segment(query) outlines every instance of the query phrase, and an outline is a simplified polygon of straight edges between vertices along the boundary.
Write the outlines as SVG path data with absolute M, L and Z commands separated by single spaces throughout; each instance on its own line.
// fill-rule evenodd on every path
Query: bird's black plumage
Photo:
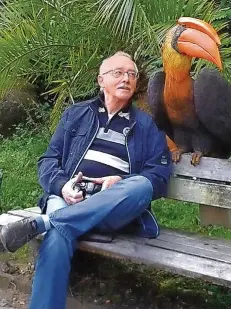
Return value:
M 193 152 L 199 151 L 206 155 L 223 158 L 229 158 L 231 150 L 231 85 L 225 81 L 219 72 L 215 70 L 203 69 L 199 74 L 193 85 L 193 102 L 185 102 L 185 105 L 190 104 L 194 104 L 195 108 L 195 113 L 191 119 L 187 119 L 179 125 L 171 121 L 166 110 L 163 97 L 165 82 L 165 73 L 161 72 L 156 74 L 149 82 L 148 87 L 148 103 L 151 108 L 153 117 L 158 127 L 162 130 L 182 149 Z
M 230 156 L 231 148 L 231 86 L 222 76 L 217 70 L 203 69 L 194 81 L 190 74 L 192 58 L 197 57 L 204 59 L 213 63 L 220 69 L 222 69 L 222 63 L 218 47 L 220 40 L 216 31 L 212 26 L 204 21 L 188 17 L 183 17 L 178 20 L 177 25 L 172 28 L 167 32 L 162 51 L 163 67 L 164 73 L 158 73 L 149 81 L 148 90 L 148 103 L 153 117 L 160 129 L 164 130 L 169 137 L 175 142 L 178 148 L 177 155 L 173 154 L 174 161 L 178 162 L 181 154 L 185 152 L 193 152 L 192 157 L 192 164 L 198 164 L 201 156 L 205 155 L 226 158 Z
M 166 113 L 165 108 L 163 102 L 163 95 L 165 79 L 165 73 L 163 72 L 159 72 L 152 78 L 150 78 L 148 85 L 148 103 L 151 109 L 151 111 L 153 118 L 159 129 L 164 131 L 170 138 L 173 138 L 173 134 L 172 125 Z
M 222 76 L 217 70 L 211 69 L 203 69 L 199 74 L 196 79 L 194 85 L 194 99 L 196 112 L 200 120 L 210 133 L 214 135 L 217 139 L 223 142 L 227 147 L 231 149 L 231 86 Z

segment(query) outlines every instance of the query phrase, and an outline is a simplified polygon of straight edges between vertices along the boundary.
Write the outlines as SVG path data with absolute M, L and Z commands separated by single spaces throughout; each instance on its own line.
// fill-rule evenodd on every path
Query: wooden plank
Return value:
M 29 207 L 31 208 L 27 208 L 24 210 L 37 214 L 41 214 L 41 209 L 38 207 Z
M 231 241 L 226 241 L 206 238 L 187 233 L 181 233 L 171 230 L 162 230 L 158 239 L 154 240 L 149 240 L 131 237 L 129 240 L 127 236 L 118 236 L 113 243 L 109 244 L 85 242 L 80 242 L 80 249 L 108 255 L 120 258 L 125 258 L 140 262 L 153 265 L 155 267 L 176 273 L 191 277 L 198 277 L 220 284 L 231 286 Z M 30 209 L 9 211 L 8 216 L 19 220 L 23 217 L 27 217 L 33 215 L 38 216 L 39 208 L 31 208 Z
M 174 164 L 174 174 L 177 175 L 182 175 L 187 177 L 191 177 L 202 178 L 210 180 L 216 180 L 228 182 L 231 182 L 231 160 L 219 159 L 215 158 L 203 157 L 202 158 L 199 165 L 195 167 L 190 163 L 191 158 L 191 154 L 184 154 L 181 159 L 181 160 L 178 164 Z
M 127 259 L 142 263 L 153 265 L 154 267 L 182 275 L 195 278 L 200 278 L 211 281 L 216 284 L 221 284 L 231 287 L 231 265 L 226 263 L 221 262 L 190 255 L 160 248 L 148 246 L 120 239 L 115 239 L 112 243 L 108 244 L 101 243 L 85 242 L 80 242 L 80 249 L 82 250 L 114 257 Z
M 210 250 L 206 248 L 194 247 L 190 245 L 172 243 L 171 241 L 164 241 L 160 239 L 156 239 L 155 241 L 148 241 L 147 240 L 146 245 L 152 246 L 154 248 L 161 248 L 173 251 L 174 252 L 184 253 L 188 255 L 200 257 L 216 261 L 224 262 L 231 265 L 231 255 L 223 252 L 219 252 L 218 250 Z
M 231 228 L 231 209 L 224 208 L 218 207 L 211 207 L 210 205 L 206 205 L 200 204 L 199 207 L 199 212 L 200 222 L 201 226 L 216 225 L 222 226 L 227 228 Z
M 124 235 L 118 235 L 118 238 L 121 239 L 134 242 L 141 244 L 145 246 L 146 245 L 154 247 L 162 248 L 173 251 L 201 257 L 207 258 L 212 260 L 225 262 L 231 265 L 231 245 L 228 247 L 210 246 L 205 244 L 205 243 L 193 240 L 188 242 L 183 238 L 179 238 L 173 241 L 171 236 L 167 235 L 160 237 L 160 236 L 156 239 L 147 239 L 145 240 L 137 237 Z
M 27 218 L 28 217 L 34 217 L 39 215 L 36 213 L 30 212 L 32 211 L 27 211 L 27 209 L 23 210 L 11 210 L 6 213 L 13 215 Z
M 213 183 L 209 184 L 195 180 L 184 179 L 176 178 L 171 178 L 167 198 L 190 202 L 225 208 L 231 209 L 231 186 L 227 185 L 217 184 Z
M 189 244 L 192 246 L 199 248 L 209 248 L 209 250 L 217 250 L 231 255 L 231 241 L 229 240 L 224 240 L 219 238 L 207 237 L 193 233 L 181 232 L 176 231 L 167 229 L 161 229 L 160 236 L 159 234 L 158 239 L 167 240 L 177 244 Z M 149 241 L 155 241 L 151 239 L 150 239 Z
M 184 232 L 181 233 L 174 230 L 166 229 L 161 229 L 161 232 L 157 239 L 148 239 L 140 237 L 136 237 L 132 235 L 126 235 L 122 234 L 116 235 L 116 238 L 123 239 L 131 241 L 136 242 L 142 245 L 148 244 L 149 245 L 155 245 L 155 242 L 160 240 L 164 242 L 170 242 L 174 245 L 190 246 L 207 251 L 221 252 L 231 257 L 231 241 L 214 238 L 210 237 L 198 236 L 197 234 Z M 39 239 L 42 239 L 43 237 L 38 236 Z
M 1 214 L 0 217 L 0 226 L 3 226 L 9 223 L 18 221 L 22 219 L 22 217 L 12 215 L 4 213 L 5 214 Z
M 177 232 L 169 230 L 162 230 L 162 235 L 155 240 L 149 240 L 131 236 L 119 235 L 113 242 L 109 244 L 84 241 L 80 242 L 80 249 L 86 251 L 105 255 L 117 258 L 129 259 L 139 263 L 143 263 L 153 265 L 154 267 L 182 275 L 195 278 L 201 278 L 212 282 L 216 284 L 221 284 L 231 287 L 231 266 L 230 257 L 231 241 L 223 241 L 219 239 L 201 237 L 197 238 L 196 234 L 181 234 Z M 202 246 L 201 253 L 196 253 L 196 249 L 191 253 L 195 240 L 200 246 L 200 240 Z M 216 240 L 223 249 L 229 249 L 229 251 L 224 251 L 219 255 L 220 248 L 217 245 Z M 182 252 L 179 243 L 183 242 L 185 248 L 185 252 Z M 202 250 L 206 243 L 211 246 L 209 249 Z M 177 243 L 170 243 L 172 239 L 177 239 L 176 234 L 178 237 Z M 192 241 L 191 246 L 186 245 L 188 239 Z M 172 236 L 169 242 L 165 241 L 168 236 Z M 43 239 L 43 235 L 39 235 L 39 239 Z M 207 253 L 211 250 L 211 256 Z M 212 254 L 214 250 L 215 255 Z
M 187 254 L 193 256 L 203 257 L 209 259 L 217 261 L 225 262 L 231 265 L 231 246 L 222 250 L 218 247 L 213 247 L 207 246 L 202 243 L 197 242 L 196 244 L 192 243 L 186 243 L 185 241 L 181 242 L 180 241 L 172 242 L 172 238 L 163 238 L 158 237 L 157 239 L 149 239 L 145 240 L 140 238 L 124 235 L 118 235 L 118 238 L 121 239 L 141 244 L 144 246 L 150 246 L 154 248 L 161 248 L 173 251 Z

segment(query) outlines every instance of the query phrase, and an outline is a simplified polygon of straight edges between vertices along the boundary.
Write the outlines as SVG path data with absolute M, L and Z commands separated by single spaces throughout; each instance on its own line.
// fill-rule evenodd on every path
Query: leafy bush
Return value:
M 219 17 L 221 13 L 225 11 L 225 7 L 220 8 L 216 6 L 209 0 L 170 0 L 166 1 L 140 0 L 91 0 L 10 0 L 0 7 L 0 95 L 3 96 L 11 87 L 17 87 L 18 78 L 25 78 L 42 85 L 43 91 L 54 95 L 57 103 L 53 112 L 53 129 L 56 124 L 63 106 L 63 102 L 73 102 L 74 98 L 78 99 L 94 95 L 97 91 L 96 75 L 100 62 L 109 55 L 118 50 L 124 50 L 132 54 L 140 67 L 140 69 L 149 75 L 159 70 L 162 66 L 161 55 L 161 45 L 167 30 L 174 25 L 180 16 L 191 16 L 214 22 L 217 29 L 221 31 L 223 45 L 221 51 L 226 73 L 231 71 L 230 54 L 231 47 L 230 39 L 225 31 L 226 20 Z M 198 61 L 194 71 L 200 69 L 206 62 Z M 146 85 L 147 80 L 140 80 Z
M 13 138 L 5 139 L 1 140 L 0 155 L 0 168 L 3 172 L 3 179 L 0 194 L 0 211 L 5 212 L 11 209 L 19 209 L 36 206 L 38 198 L 41 195 L 42 191 L 38 184 L 37 175 L 37 160 L 46 149 L 50 135 L 44 126 L 37 131 L 41 131 L 36 133 L 28 129 L 23 128 L 19 128 Z
M 100 63 L 104 57 L 119 49 L 124 48 L 125 42 L 120 41 L 113 39 L 112 33 L 105 27 L 98 28 L 94 18 L 96 11 L 96 7 L 93 0 L 83 1 L 76 1 L 60 0 L 56 1 L 34 0 L 13 0 L 2 7 L 0 14 L 1 25 L 0 26 L 0 56 L 1 60 L 0 65 L 0 93 L 3 96 L 9 88 L 18 86 L 17 82 L 19 77 L 23 77 L 35 82 L 41 82 L 49 93 L 58 95 L 57 100 L 55 119 L 58 120 L 61 107 L 66 98 L 81 98 L 95 94 L 97 87 L 96 81 L 97 71 Z

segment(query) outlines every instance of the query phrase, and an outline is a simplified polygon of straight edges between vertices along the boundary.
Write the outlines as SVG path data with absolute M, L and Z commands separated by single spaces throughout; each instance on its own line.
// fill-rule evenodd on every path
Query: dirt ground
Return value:
M 15 289 L 0 289 L 0 309 L 16 308 L 25 309 L 26 309 L 27 295 L 14 290 Z
M 16 309 L 14 308 L 23 309 L 27 309 L 28 307 L 28 299 L 29 295 L 18 291 L 14 289 L 0 289 L 0 309 Z M 67 302 L 67 308 L 65 309 L 103 309 L 110 308 L 106 305 L 104 306 L 102 305 L 98 305 L 94 303 L 90 303 L 85 301 L 81 299 L 81 300 L 69 298 Z M 116 309 L 115 307 L 112 309 Z
M 144 265 L 137 265 L 127 262 L 116 261 L 105 257 L 79 252 L 73 258 L 69 289 L 69 297 L 67 309 L 231 309 L 231 290 L 223 287 L 215 287 L 209 284 L 205 285 L 199 281 L 192 280 L 159 271 Z M 34 269 L 33 259 L 29 261 L 24 257 L 24 251 L 17 257 L 10 255 L 2 255 L 2 259 L 0 259 L 0 309 L 10 309 L 14 308 L 25 309 L 27 308 L 28 301 Z M 24 264 L 19 263 L 24 259 Z

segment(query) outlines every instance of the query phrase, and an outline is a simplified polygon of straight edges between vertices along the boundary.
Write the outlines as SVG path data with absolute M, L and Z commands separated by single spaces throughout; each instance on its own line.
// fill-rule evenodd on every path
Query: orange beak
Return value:
M 220 44 L 220 40 L 217 33 L 213 27 L 207 23 L 198 19 L 187 17 L 181 17 L 178 21 L 178 23 L 186 28 L 186 30 L 182 32 L 178 39 L 177 45 L 180 53 L 186 54 L 191 57 L 196 57 L 204 59 L 216 64 L 219 69 L 222 69 L 222 64 L 220 55 L 218 47 Z

